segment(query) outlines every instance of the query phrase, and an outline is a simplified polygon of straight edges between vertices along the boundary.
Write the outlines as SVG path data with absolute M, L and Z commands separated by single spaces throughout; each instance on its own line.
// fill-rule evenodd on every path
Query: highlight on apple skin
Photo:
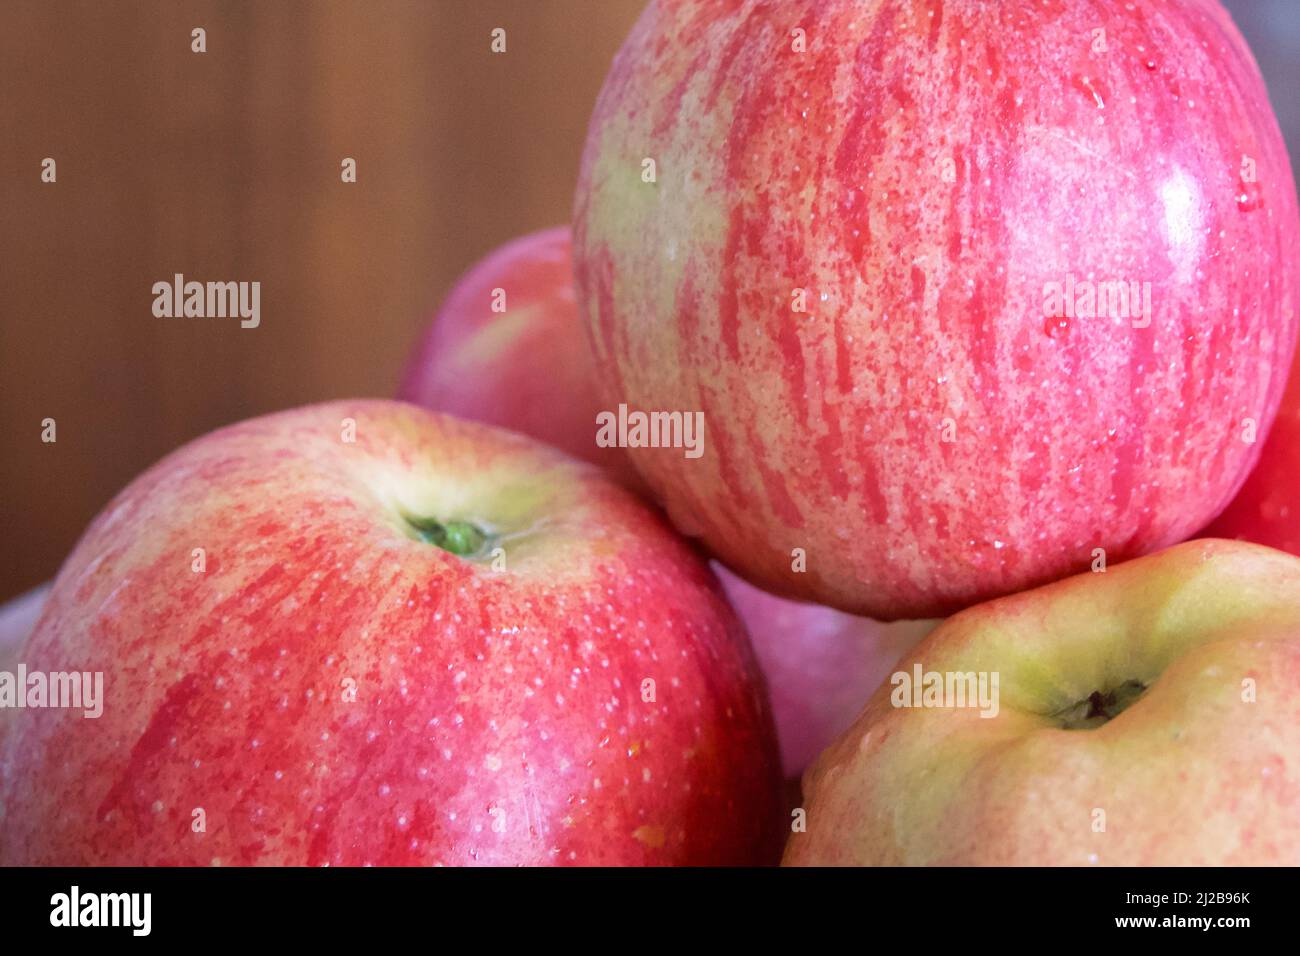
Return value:
M 596 446 L 596 413 L 601 410 L 574 296 L 568 228 L 560 227 L 514 239 L 475 264 L 449 293 L 410 364 L 399 395 L 429 408 L 518 430 L 606 468 L 623 483 L 645 491 L 623 449 Z M 712 566 L 746 630 L 767 680 L 786 778 L 797 778 L 813 758 L 848 726 L 899 656 L 936 625 L 934 621 L 883 623 L 815 604 L 785 599 L 761 591 L 716 562 Z
M 937 615 L 1086 569 L 1100 547 L 1113 563 L 1187 539 L 1229 502 L 1259 453 L 1244 434 L 1269 428 L 1296 340 L 1299 224 L 1292 170 L 1256 64 L 1225 11 L 1215 2 L 1044 4 L 945 2 L 941 16 L 922 3 L 837 1 L 752 4 L 653 0 L 615 60 L 592 117 L 574 208 L 574 255 L 579 303 L 589 329 L 599 387 L 607 406 L 704 412 L 708 440 L 699 461 L 633 448 L 630 458 L 682 530 L 699 536 L 729 565 L 762 588 L 885 619 Z M 807 573 L 790 573 L 792 550 L 807 554 Z
M 1153 555 L 981 605 L 950 618 L 904 658 L 891 682 L 877 691 L 854 726 L 820 757 L 804 778 L 806 831 L 791 835 L 783 861 L 789 865 L 1297 865 L 1300 854 L 1300 559 L 1272 549 L 1234 541 L 1198 539 Z M 994 707 L 962 706 L 948 676 L 998 677 Z M 910 676 L 939 674 L 945 689 L 928 704 Z
M 70 710 L 23 710 L 0 744 L 0 864 L 119 865 L 190 864 L 757 864 L 777 859 L 782 832 L 778 756 L 762 682 L 741 627 L 705 562 L 652 511 L 595 469 L 515 434 L 391 401 L 329 403 L 262 417 L 216 431 L 173 453 L 136 479 L 96 518 L 64 565 L 21 657 L 29 670 L 104 672 L 104 713 L 96 720 Z

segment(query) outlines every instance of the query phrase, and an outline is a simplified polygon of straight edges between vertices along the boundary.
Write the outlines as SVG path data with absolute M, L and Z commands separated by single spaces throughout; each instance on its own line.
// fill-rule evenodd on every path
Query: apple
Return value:
M 12 599 L 0 607 L 0 668 L 4 668 L 16 654 L 22 642 L 30 632 L 38 619 L 43 608 L 49 591 L 49 583 L 47 582 Z
M 737 614 L 743 619 L 762 670 L 767 677 L 780 748 L 783 771 L 788 778 L 798 778 L 816 756 L 852 724 L 868 699 L 895 668 L 897 661 L 940 622 L 930 620 L 882 622 L 846 614 L 827 607 L 781 598 L 754 587 L 717 564 L 714 568 Z
M 172 454 L 134 481 L 98 516 L 65 563 L 21 658 L 28 671 L 104 673 L 104 711 L 98 720 L 68 709 L 19 710 L 0 755 L 0 865 L 316 864 L 754 864 L 776 859 L 781 842 L 780 777 L 771 719 L 751 649 L 707 564 L 657 514 L 594 468 L 512 433 L 390 401 L 329 403 L 262 417 L 214 432 Z
M 595 390 L 573 289 L 569 228 L 563 225 L 519 237 L 488 254 L 457 281 L 415 350 L 396 396 L 426 407 L 520 431 L 574 455 L 606 467 L 626 484 L 639 487 L 639 479 L 621 449 L 596 445 L 596 417 L 602 407 Z
M 623 449 L 598 447 L 593 440 L 600 405 L 573 290 L 569 230 L 561 226 L 514 240 L 473 266 L 449 294 L 411 362 L 398 396 L 429 408 L 514 429 L 605 467 L 625 484 L 638 484 Z M 768 682 L 785 776 L 797 779 L 811 759 L 849 725 L 902 652 L 935 626 L 933 621 L 885 624 L 813 604 L 779 598 L 747 584 L 716 562 L 712 565 L 738 615 L 743 621 Z M 494 289 L 505 290 L 507 311 L 493 314 L 489 309 Z
M 1293 366 L 1279 412 L 1263 445 L 1258 462 L 1243 486 L 1224 512 L 1204 531 L 1206 535 L 1252 541 L 1300 555 L 1300 486 L 1296 483 L 1300 472 L 1300 361 Z
M 616 58 L 592 116 L 575 203 L 573 266 L 605 407 L 704 413 L 706 442 L 699 459 L 649 447 L 630 448 L 631 460 L 679 525 L 758 586 L 879 618 L 930 617 L 1087 569 L 1101 548 L 1112 563 L 1187 539 L 1228 503 L 1258 456 L 1246 433 L 1270 425 L 1297 335 L 1299 218 L 1290 164 L 1257 67 L 1225 11 L 1209 0 L 1168 0 L 1156 12 L 1127 0 L 1009 4 L 773 0 L 760 4 L 652 1 Z M 795 551 L 807 562 L 806 573 L 790 573 Z
M 1300 558 L 1252 544 L 1206 539 L 975 607 L 950 618 L 909 654 L 854 724 L 804 775 L 806 831 L 793 833 L 784 855 L 790 865 L 990 864 L 995 865 L 1249 865 L 1300 864 Z M 997 682 L 996 706 L 982 709 L 961 704 L 947 680 L 960 674 Z M 917 699 L 917 686 L 937 688 L 939 674 L 946 694 Z
M 42 611 L 49 588 L 48 582 L 19 595 L 0 607 L 0 671 L 8 670 L 18 662 L 18 652 L 23 642 L 31 631 Z M 0 753 L 3 747 L 3 738 L 14 711 L 0 708 Z

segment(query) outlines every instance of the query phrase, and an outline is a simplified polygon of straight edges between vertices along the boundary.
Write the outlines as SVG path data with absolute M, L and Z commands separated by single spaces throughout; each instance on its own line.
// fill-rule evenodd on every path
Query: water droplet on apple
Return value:
M 1050 316 L 1044 319 L 1044 333 L 1050 338 L 1054 338 L 1063 336 L 1069 331 L 1070 325 L 1069 318 L 1062 316 Z
M 1252 212 L 1261 208 L 1263 204 L 1262 192 L 1257 182 L 1249 183 L 1239 181 L 1236 202 L 1238 209 L 1242 212 Z

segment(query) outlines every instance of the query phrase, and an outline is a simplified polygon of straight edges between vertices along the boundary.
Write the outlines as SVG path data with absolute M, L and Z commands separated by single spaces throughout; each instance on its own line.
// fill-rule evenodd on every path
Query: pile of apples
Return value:
M 320 404 L 233 424 L 181 448 L 136 479 L 95 519 L 61 570 L 37 624 L 15 656 L 30 670 L 105 672 L 103 717 L 53 709 L 0 713 L 0 864 L 620 865 L 787 864 L 1300 864 L 1300 557 L 1300 380 L 1285 390 L 1297 335 L 1299 219 L 1292 169 L 1257 69 L 1242 39 L 1215 0 L 1047 3 L 652 0 L 613 64 L 589 129 L 571 226 L 514 240 L 472 268 L 450 294 L 413 359 L 397 398 Z M 597 444 L 597 420 L 619 408 L 704 416 L 703 449 Z M 996 675 L 995 711 L 901 698 L 893 674 Z M 1129 316 L 1047 307 L 1045 288 L 1142 287 Z

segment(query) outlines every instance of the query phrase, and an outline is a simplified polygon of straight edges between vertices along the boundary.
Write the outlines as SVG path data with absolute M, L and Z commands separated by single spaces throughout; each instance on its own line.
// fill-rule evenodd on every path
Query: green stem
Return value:
M 415 518 L 407 516 L 405 519 L 421 540 L 461 557 L 469 557 L 480 554 L 490 537 L 472 522 L 456 520 L 444 523 L 432 518 Z

